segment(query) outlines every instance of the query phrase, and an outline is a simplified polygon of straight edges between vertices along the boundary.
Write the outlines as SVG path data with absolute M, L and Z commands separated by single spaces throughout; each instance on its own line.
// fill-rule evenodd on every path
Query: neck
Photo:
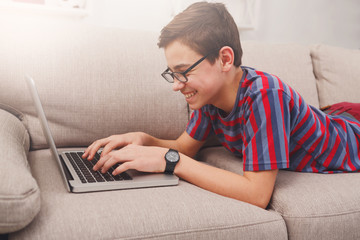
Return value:
M 240 66 L 239 68 L 234 68 L 234 71 L 230 73 L 230 77 L 228 82 L 224 85 L 224 89 L 221 98 L 222 99 L 221 104 L 218 105 L 220 106 L 216 106 L 225 112 L 226 116 L 231 112 L 235 104 L 236 99 L 239 86 L 241 80 L 243 75 L 243 72 Z

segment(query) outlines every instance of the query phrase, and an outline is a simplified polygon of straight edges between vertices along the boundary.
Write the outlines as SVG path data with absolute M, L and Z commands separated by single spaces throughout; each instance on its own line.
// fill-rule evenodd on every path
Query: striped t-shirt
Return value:
M 256 171 L 276 169 L 288 169 L 293 171 L 331 173 L 336 172 L 351 172 L 360 170 L 360 122 L 341 116 L 329 116 L 318 109 L 308 105 L 298 93 L 275 76 L 246 67 L 242 67 L 244 73 L 239 86 L 236 103 L 231 113 L 223 118 L 224 112 L 212 105 L 205 105 L 200 109 L 194 111 L 186 129 L 187 133 L 193 138 L 200 141 L 206 140 L 209 136 L 215 134 L 220 141 L 225 147 L 236 155 L 243 158 L 244 171 Z

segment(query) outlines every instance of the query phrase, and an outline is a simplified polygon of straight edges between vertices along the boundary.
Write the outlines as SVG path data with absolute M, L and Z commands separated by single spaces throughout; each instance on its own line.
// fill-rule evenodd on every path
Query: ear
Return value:
M 219 58 L 222 70 L 226 72 L 230 70 L 233 66 L 234 58 L 234 52 L 232 48 L 228 46 L 225 46 L 221 48 L 219 52 Z

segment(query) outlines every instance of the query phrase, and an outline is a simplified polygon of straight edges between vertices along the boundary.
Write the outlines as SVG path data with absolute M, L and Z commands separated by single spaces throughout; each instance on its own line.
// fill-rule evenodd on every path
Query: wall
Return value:
M 271 42 L 295 42 L 303 44 L 313 44 L 322 43 L 349 48 L 360 48 L 360 0 L 218 0 L 224 2 L 235 19 L 240 29 L 241 39 Z M 36 4 L 26 4 L 20 7 L 7 6 L 13 0 L 0 0 L 0 26 L 22 21 L 22 26 L 33 24 L 30 20 L 44 24 L 52 24 L 65 21 L 77 23 L 85 22 L 96 25 L 132 29 L 145 29 L 158 32 L 171 20 L 173 16 L 184 9 L 195 0 L 86 0 L 85 9 L 67 9 L 58 11 L 54 8 L 44 9 L 40 6 L 32 8 L 27 6 Z
M 322 43 L 350 48 L 360 48 L 360 0 L 266 0 L 262 0 L 258 10 L 257 25 L 255 31 L 243 31 L 241 35 L 243 40 L 248 39 L 272 42 L 295 42 L 307 44 Z
M 239 13 L 243 13 L 243 5 L 239 4 L 241 1 L 246 3 L 255 4 L 254 12 L 255 16 L 255 29 L 247 30 L 241 30 L 241 40 L 252 40 L 272 42 L 296 42 L 305 44 L 324 43 L 332 45 L 353 48 L 360 48 L 360 0 L 250 0 L 223 0 L 231 11 L 238 23 Z M 126 28 L 143 28 L 158 31 L 170 20 L 174 14 L 182 10 L 196 0 L 154 0 L 150 1 L 146 0 L 129 1 L 123 0 L 87 0 L 92 12 L 87 20 L 91 23 L 108 26 L 116 26 Z

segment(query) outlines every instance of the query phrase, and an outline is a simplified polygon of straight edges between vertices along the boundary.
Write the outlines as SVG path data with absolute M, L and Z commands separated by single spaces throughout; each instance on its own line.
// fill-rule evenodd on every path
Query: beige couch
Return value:
M 77 194 L 71 194 L 66 191 L 54 160 L 49 151 L 24 80 L 24 75 L 29 74 L 35 79 L 55 140 L 57 147 L 86 146 L 94 140 L 110 135 L 134 131 L 144 131 L 162 138 L 174 139 L 185 129 L 190 113 L 182 94 L 172 92 L 172 87 L 161 78 L 160 74 L 167 65 L 162 51 L 156 47 L 158 33 L 124 30 L 77 25 L 73 26 L 51 26 L 28 29 L 2 28 L 0 54 L 0 234 L 8 234 L 9 239 L 242 239 L 360 239 L 360 173 L 354 173 L 327 175 L 291 172 L 283 170 L 279 172 L 273 196 L 267 210 L 208 192 L 184 181 L 180 181 L 179 186 Z M 360 51 L 344 49 L 322 45 L 306 46 L 295 44 L 269 44 L 257 42 L 243 42 L 243 65 L 249 66 L 275 74 L 296 89 L 311 104 L 318 107 L 341 101 L 360 102 L 359 90 L 360 84 Z M 197 159 L 238 173 L 242 173 L 242 160 L 233 156 L 222 147 L 212 146 L 200 151 Z

